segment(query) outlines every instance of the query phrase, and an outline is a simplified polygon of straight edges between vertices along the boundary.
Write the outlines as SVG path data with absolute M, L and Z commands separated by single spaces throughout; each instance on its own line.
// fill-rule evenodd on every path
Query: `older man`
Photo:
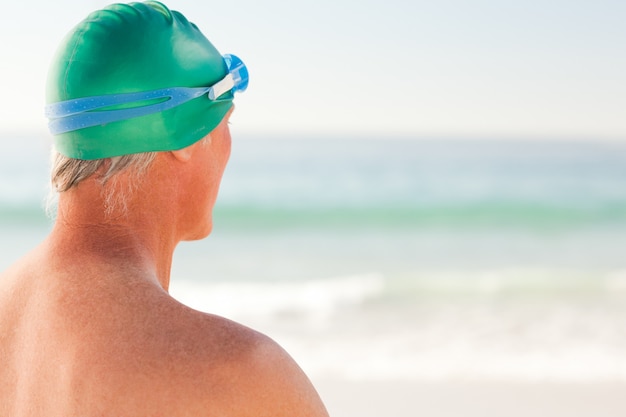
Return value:
M 233 92 L 247 87 L 247 69 L 236 56 L 221 56 L 196 27 L 179 14 L 156 2 L 113 5 L 90 15 L 67 36 L 50 69 L 47 113 L 58 153 L 53 162 L 52 183 L 59 193 L 58 214 L 50 237 L 0 276 L 0 416 L 327 416 L 324 406 L 306 376 L 277 344 L 265 336 L 227 319 L 195 311 L 175 301 L 167 292 L 173 251 L 179 241 L 205 238 L 212 229 L 212 210 L 230 150 L 229 116 L 233 110 Z

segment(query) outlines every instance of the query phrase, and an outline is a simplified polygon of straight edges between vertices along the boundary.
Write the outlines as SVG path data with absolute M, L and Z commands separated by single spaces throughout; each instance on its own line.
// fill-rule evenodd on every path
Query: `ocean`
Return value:
M 485 140 L 358 138 L 234 138 L 231 160 L 224 177 L 214 216 L 214 232 L 205 241 L 181 243 L 174 256 L 171 295 L 199 310 L 220 314 L 262 331 L 282 344 L 312 378 L 335 378 L 358 381 L 399 381 L 626 382 L 626 143 L 595 141 Z M 51 226 L 42 209 L 47 190 L 48 155 L 45 137 L 4 135 L 5 150 L 0 156 L 0 271 L 45 236 Z

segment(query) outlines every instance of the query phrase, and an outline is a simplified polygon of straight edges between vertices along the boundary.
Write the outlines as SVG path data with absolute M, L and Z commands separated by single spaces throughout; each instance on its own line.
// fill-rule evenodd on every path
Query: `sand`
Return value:
M 523 417 L 538 416 L 561 417 L 626 417 L 626 383 L 567 383 L 455 382 L 356 382 L 336 380 L 314 381 L 332 417 L 500 417 Z

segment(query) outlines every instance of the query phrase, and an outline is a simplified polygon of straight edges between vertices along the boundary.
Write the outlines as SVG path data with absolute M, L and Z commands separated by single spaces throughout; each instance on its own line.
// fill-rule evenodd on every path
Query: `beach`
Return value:
M 383 416 L 406 417 L 424 416 L 433 417 L 498 417 L 557 416 L 580 417 L 600 416 L 607 417 L 622 417 L 626 411 L 626 406 L 623 394 L 626 384 L 618 383 L 574 384 L 501 382 L 497 381 L 472 383 L 463 382 L 409 383 L 402 381 L 366 382 L 325 381 L 317 385 L 326 402 L 330 415 L 338 417 L 378 417 Z
M 181 243 L 175 254 L 170 289 L 173 296 L 193 308 L 227 317 L 270 335 L 290 353 L 314 382 L 333 417 L 398 416 L 620 416 L 626 414 L 626 401 L 621 399 L 626 383 L 626 146 L 620 142 L 380 138 L 234 138 L 233 150 L 214 213 L 214 231 L 207 240 Z M 15 149 L 0 156 L 0 271 L 43 238 L 51 226 L 42 209 L 47 189 L 47 152 L 44 139 L 26 137 L 12 142 Z

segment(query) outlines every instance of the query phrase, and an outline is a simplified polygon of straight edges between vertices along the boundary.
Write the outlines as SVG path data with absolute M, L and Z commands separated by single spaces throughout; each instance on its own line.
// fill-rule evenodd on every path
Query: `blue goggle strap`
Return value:
M 186 88 L 178 87 L 145 92 L 96 96 L 61 102 L 46 106 L 46 116 L 51 119 L 48 125 L 50 132 L 55 135 L 84 128 L 95 126 L 142 116 L 170 109 L 202 95 L 207 92 L 210 88 Z M 105 111 L 95 111 L 102 108 L 118 105 L 136 103 L 149 100 L 157 100 L 160 99 L 167 100 L 161 102 L 140 107 Z
M 223 55 L 229 71 L 226 76 L 211 87 L 200 87 L 196 88 L 182 87 L 168 88 L 143 92 L 105 95 L 76 99 L 50 104 L 45 107 L 45 115 L 50 119 L 48 127 L 51 133 L 55 135 L 81 129 L 142 116 L 167 110 L 208 93 L 209 100 L 216 101 L 223 94 L 229 91 L 244 91 L 248 84 L 248 71 L 242 61 L 235 55 Z M 124 109 L 96 111 L 103 108 L 120 105 L 144 102 L 161 100 L 157 103 Z

